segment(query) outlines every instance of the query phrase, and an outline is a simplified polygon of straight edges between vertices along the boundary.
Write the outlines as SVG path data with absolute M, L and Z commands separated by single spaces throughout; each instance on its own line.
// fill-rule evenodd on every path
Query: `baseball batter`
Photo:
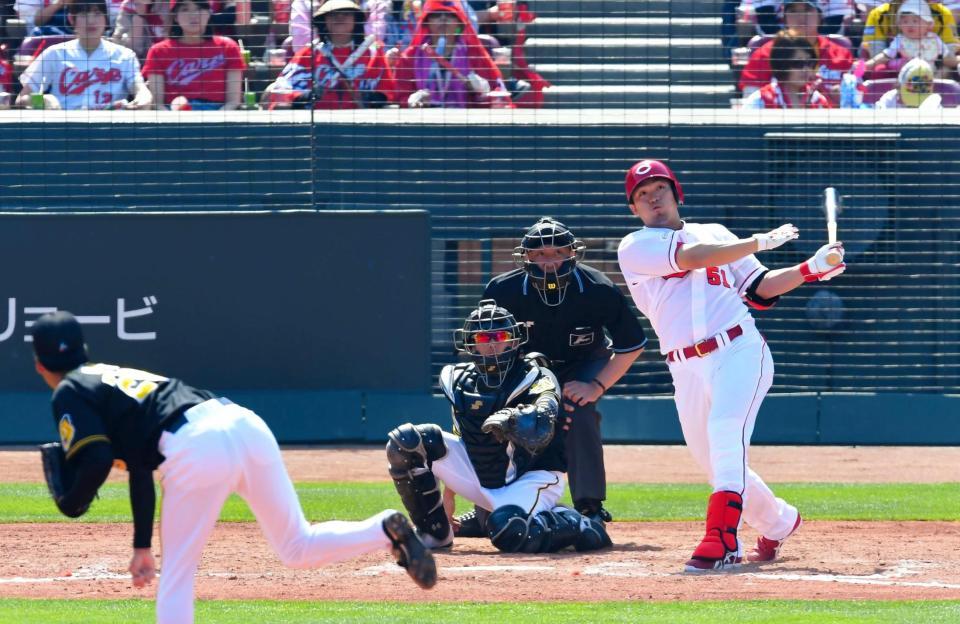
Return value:
M 445 432 L 436 424 L 404 424 L 390 432 L 386 449 L 390 472 L 399 495 L 427 545 L 446 548 L 453 545 L 452 506 L 446 510 L 438 482 L 490 513 L 483 523 L 483 532 L 501 552 L 551 553 L 571 546 L 580 551 L 594 550 L 612 545 L 602 523 L 556 504 L 564 490 L 564 429 L 557 425 L 560 385 L 539 354 L 519 355 L 527 338 L 525 327 L 493 300 L 483 300 L 456 333 L 456 348 L 470 356 L 472 362 L 445 366 L 440 374 L 440 386 L 452 405 L 453 433 Z
M 632 166 L 626 174 L 626 193 L 631 212 L 642 220 L 645 227 L 624 237 L 618 249 L 619 264 L 637 308 L 648 317 L 657 335 L 674 381 L 676 404 L 685 441 L 694 458 L 707 475 L 713 489 L 707 507 L 705 535 L 685 566 L 687 572 L 723 570 L 742 564 L 743 552 L 737 533 L 743 519 L 763 535 L 746 559 L 755 562 L 775 560 L 783 542 L 801 526 L 799 510 L 776 496 L 757 474 L 748 467 L 747 453 L 758 409 L 773 380 L 773 363 L 770 351 L 747 308 L 769 309 L 781 296 L 807 282 L 830 280 L 845 271 L 842 242 L 823 246 L 808 260 L 794 267 L 769 270 L 753 254 L 777 248 L 799 237 L 798 230 L 791 224 L 741 240 L 720 224 L 698 224 L 682 221 L 678 212 L 685 196 L 678 180 L 665 163 L 645 159 Z M 836 249 L 842 262 L 830 266 L 826 257 Z
M 163 496 L 160 523 L 163 568 L 156 599 L 157 623 L 193 623 L 194 578 L 203 548 L 229 495 L 236 492 L 248 503 L 271 546 L 286 566 L 302 568 L 319 567 L 381 549 L 389 549 L 418 585 L 427 589 L 437 581 L 434 560 L 403 515 L 389 509 L 360 522 L 307 523 L 276 442 L 265 422 L 253 412 L 205 390 L 194 389 L 179 380 L 117 366 L 89 363 L 80 323 L 70 313 L 61 311 L 39 317 L 32 329 L 36 371 L 53 390 L 52 405 L 61 443 L 41 446 L 48 485 L 60 511 L 70 517 L 83 516 L 117 459 L 128 469 L 134 528 L 133 555 L 129 568 L 136 588 L 154 579 L 156 567 L 151 548 L 155 502 L 153 469 L 160 471 Z

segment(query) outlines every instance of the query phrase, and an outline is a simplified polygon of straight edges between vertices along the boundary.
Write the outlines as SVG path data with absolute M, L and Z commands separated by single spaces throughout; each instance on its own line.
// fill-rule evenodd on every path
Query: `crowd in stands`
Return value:
M 923 0 L 896 0 L 886 3 L 827 0 L 745 0 L 739 6 L 740 25 L 755 33 L 745 47 L 736 47 L 740 42 L 735 36 L 731 46 L 731 64 L 739 70 L 738 88 L 743 98 L 739 103 L 745 108 L 854 108 L 939 107 L 960 105 L 960 86 L 957 82 L 958 50 L 957 28 L 952 10 L 960 7 L 960 2 L 940 3 Z M 749 54 L 743 64 L 744 50 Z
M 525 28 L 535 17 L 526 1 L 508 0 L 0 0 L 0 9 L 20 18 L 26 36 L 20 40 L 7 39 L 0 48 L 0 89 L 14 106 L 74 109 L 147 108 L 181 110 L 283 109 L 288 108 L 341 109 L 394 107 L 493 108 L 540 107 L 547 82 L 525 61 Z M 725 41 L 738 77 L 739 103 L 746 108 L 807 108 L 912 106 L 917 101 L 952 106 L 960 99 L 955 10 L 960 1 L 943 3 L 914 0 L 873 1 L 833 0 L 726 0 L 724 6 Z M 254 6 L 268 6 L 271 19 L 264 58 L 274 70 L 250 90 L 251 54 L 239 36 L 249 24 Z M 901 97 L 908 90 L 923 97 Z M 20 66 L 10 63 L 15 51 Z
M 269 0 L 271 20 L 268 48 L 274 79 L 259 93 L 250 90 L 246 78 L 252 58 L 237 35 L 250 20 L 251 0 L 0 0 L 11 5 L 24 26 L 23 41 L 6 41 L 0 52 L 0 87 L 15 106 L 72 109 L 114 109 L 229 110 L 241 108 L 301 108 L 334 109 L 397 107 L 491 108 L 536 107 L 543 104 L 542 90 L 548 84 L 527 64 L 522 50 L 526 25 L 535 18 L 524 1 L 503 0 Z M 18 70 L 10 61 L 14 50 L 23 67 Z

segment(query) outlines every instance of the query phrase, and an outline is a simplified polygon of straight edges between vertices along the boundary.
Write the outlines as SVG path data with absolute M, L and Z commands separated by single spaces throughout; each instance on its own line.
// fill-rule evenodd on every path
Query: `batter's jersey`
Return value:
M 106 109 L 136 93 L 144 84 L 137 58 L 132 50 L 105 40 L 91 53 L 82 48 L 78 40 L 73 40 L 47 48 L 30 65 L 20 77 L 21 83 L 36 93 L 51 93 L 56 97 L 63 109 Z
M 573 272 L 562 303 L 556 306 L 545 305 L 524 270 L 518 269 L 499 275 L 489 282 L 482 298 L 496 300 L 497 304 L 512 313 L 517 321 L 527 325 L 529 337 L 526 351 L 544 353 L 556 367 L 573 362 L 609 358 L 611 353 L 624 353 L 638 350 L 647 343 L 644 331 L 622 292 L 601 271 L 579 263 Z
M 634 301 L 638 308 L 650 321 L 660 340 L 660 349 L 662 354 L 694 344 L 739 324 L 754 327 L 754 321 L 743 298 L 746 291 L 767 269 L 752 254 L 730 264 L 689 271 L 682 270 L 677 264 L 677 252 L 683 244 L 712 243 L 738 240 L 735 236 L 721 224 L 696 224 L 684 222 L 680 230 L 661 228 L 644 228 L 628 235 L 621 241 L 618 251 L 619 264 Z
M 52 399 L 53 413 L 60 436 L 62 446 L 68 461 L 89 444 L 106 443 L 112 447 L 114 458 L 121 460 L 129 467 L 155 469 L 162 459 L 156 448 L 162 423 L 178 416 L 191 407 L 216 396 L 212 393 L 193 388 L 176 379 L 171 379 L 143 371 L 104 364 L 83 365 L 67 374 L 54 391 Z
M 473 363 L 444 366 L 440 376 L 440 386 L 452 406 L 453 432 L 461 438 L 481 485 L 486 488 L 494 489 L 507 485 L 526 472 L 533 470 L 566 471 L 566 462 L 564 454 L 565 433 L 558 421 L 555 425 L 553 438 L 545 450 L 534 456 L 524 449 L 496 439 L 493 435 L 482 432 L 481 427 L 486 418 L 498 410 L 523 404 L 532 406 L 542 394 L 552 394 L 559 404 L 559 382 L 550 370 L 538 364 L 532 357 L 517 361 L 502 385 L 497 388 L 488 388 L 482 382 Z M 557 416 L 562 419 L 562 410 Z

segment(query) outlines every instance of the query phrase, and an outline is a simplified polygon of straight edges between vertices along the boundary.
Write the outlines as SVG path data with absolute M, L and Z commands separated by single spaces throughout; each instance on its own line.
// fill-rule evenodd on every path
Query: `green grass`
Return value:
M 951 624 L 960 621 L 960 601 L 888 602 L 860 601 L 740 601 L 676 603 L 628 602 L 583 603 L 442 603 L 348 602 L 202 601 L 197 603 L 196 620 L 208 624 L 237 624 L 255 621 L 259 624 L 300 624 L 330 622 L 358 624 L 373 622 L 423 624 L 446 622 L 469 622 L 473 624 L 491 624 L 548 622 L 552 624 L 592 622 L 662 624 L 680 622 L 688 624 L 715 624 L 720 621 L 741 624 L 771 623 L 782 624 L 890 624 L 900 623 Z M 153 621 L 153 603 L 148 601 L 54 600 L 12 600 L 0 600 L 0 621 L 27 624 L 72 623 L 99 624 Z
M 800 508 L 807 520 L 960 520 L 960 483 L 910 484 L 889 484 L 786 483 L 774 485 L 774 491 Z M 709 488 L 704 485 L 682 484 L 610 484 L 607 505 L 619 521 L 674 521 L 703 519 Z M 402 508 L 400 501 L 391 483 L 325 483 L 297 483 L 297 490 L 308 518 L 313 521 L 362 519 L 388 507 Z M 61 522 L 66 520 L 53 505 L 44 486 L 40 484 L 0 484 L 0 523 L 25 522 Z M 110 484 L 101 489 L 100 497 L 80 522 L 114 522 L 130 520 L 128 493 L 126 484 Z M 253 521 L 252 515 L 244 502 L 234 495 L 227 503 L 220 518 L 227 521 Z M 458 510 L 469 509 L 469 503 L 459 498 Z

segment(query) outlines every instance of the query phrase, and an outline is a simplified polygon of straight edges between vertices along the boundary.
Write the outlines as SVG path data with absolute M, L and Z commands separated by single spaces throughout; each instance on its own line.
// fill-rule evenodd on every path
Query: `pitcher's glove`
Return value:
M 41 445 L 39 446 L 44 474 L 50 494 L 58 508 L 64 513 L 60 503 L 67 492 L 72 482 L 72 476 L 67 466 L 65 454 L 60 443 L 56 442 Z M 86 512 L 89 506 L 85 506 L 79 513 L 66 514 L 72 517 L 77 517 Z
M 485 420 L 481 427 L 481 431 L 492 435 L 501 442 L 509 442 L 535 455 L 544 449 L 552 440 L 554 432 L 554 418 L 549 414 L 540 412 L 536 405 L 520 405 L 512 408 L 505 408 L 494 413 Z

